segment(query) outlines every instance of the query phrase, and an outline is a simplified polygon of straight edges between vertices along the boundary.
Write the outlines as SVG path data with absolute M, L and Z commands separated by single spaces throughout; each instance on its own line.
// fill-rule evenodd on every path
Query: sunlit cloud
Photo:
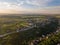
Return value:
M 1 8 L 4 9 L 10 9 L 19 8 L 19 6 L 17 4 L 13 3 L 4 2 L 0 2 L 0 10 Z

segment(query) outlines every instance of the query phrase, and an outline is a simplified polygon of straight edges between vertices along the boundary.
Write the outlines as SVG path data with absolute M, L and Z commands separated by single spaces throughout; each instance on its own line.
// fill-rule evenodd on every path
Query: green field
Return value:
M 22 28 L 30 26 L 29 23 L 36 24 L 36 27 L 32 28 L 28 30 L 24 31 L 20 32 L 22 31 L 14 33 L 7 35 L 3 37 L 0 37 L 0 45 L 29 45 L 31 41 L 33 44 L 33 40 L 38 40 L 36 39 L 40 40 L 38 39 L 42 38 L 42 41 L 38 41 L 40 42 L 36 44 L 39 45 L 53 45 L 54 43 L 54 45 L 58 43 L 59 41 L 60 43 L 59 39 L 60 41 L 59 36 L 60 38 L 60 33 L 56 33 L 58 34 L 52 33 L 57 31 L 55 30 L 58 30 L 59 24 L 59 20 L 57 19 L 60 19 L 60 18 L 57 18 L 60 16 L 38 16 L 40 15 L 36 16 L 31 16 L 33 15 L 29 16 L 1 16 L 0 19 L 0 35 L 1 35 L 12 32 L 16 31 L 18 29 L 22 29 L 20 28 L 24 29 Z M 45 37 L 42 37 L 42 35 L 45 35 Z M 49 38 L 47 39 L 46 40 L 47 35 Z M 50 37 L 48 35 L 46 34 L 50 34 Z M 52 40 L 53 40 L 53 41 L 52 42 Z M 45 41 L 46 41 L 46 42 L 45 43 Z

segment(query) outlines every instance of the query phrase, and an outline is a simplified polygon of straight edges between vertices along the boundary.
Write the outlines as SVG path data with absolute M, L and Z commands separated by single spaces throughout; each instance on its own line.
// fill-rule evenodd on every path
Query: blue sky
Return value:
M 48 3 L 48 6 L 60 6 L 60 0 L 53 0 L 52 2 Z
M 11 13 L 12 11 L 13 13 L 20 13 L 21 12 L 21 13 L 26 13 L 27 11 L 28 13 L 32 13 L 33 12 L 33 13 L 52 13 L 51 11 L 53 11 L 53 13 L 60 13 L 59 9 L 60 10 L 60 0 L 0 0 L 0 11 L 1 13 L 3 12 L 6 11 L 7 13 Z M 52 10 L 53 9 L 53 10 Z M 8 12 L 7 11 L 8 11 Z

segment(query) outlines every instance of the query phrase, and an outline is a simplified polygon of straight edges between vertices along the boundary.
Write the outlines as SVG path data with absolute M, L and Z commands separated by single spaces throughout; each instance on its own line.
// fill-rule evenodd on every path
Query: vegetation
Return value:
M 20 20 L 20 18 L 16 18 L 16 17 L 12 19 L 10 19 L 12 17 L 8 18 L 12 21 L 11 22 L 7 23 L 9 22 L 5 23 L 7 22 L 4 23 L 4 22 L 0 24 L 1 26 L 1 34 L 5 34 L 7 30 L 11 30 L 8 32 L 12 31 L 10 32 L 15 31 L 18 29 L 23 28 L 29 26 L 29 23 L 32 23 L 36 25 L 37 26 L 33 28 L 25 31 L 22 31 L 11 34 L 7 35 L 3 37 L 0 37 L 0 44 L 3 45 L 30 45 L 32 41 L 33 45 L 34 44 L 33 40 L 36 40 L 34 41 L 39 40 L 39 42 L 35 45 L 58 45 L 56 44 L 60 43 L 60 38 L 59 40 L 60 36 L 60 32 L 56 33 L 56 30 L 57 32 L 59 25 L 58 27 L 59 24 L 58 19 L 55 17 L 50 17 L 48 18 L 47 16 L 43 16 L 43 18 L 38 16 L 39 17 L 33 17 L 35 18 L 31 17 L 27 17 L 27 15 L 25 18 L 23 17 L 22 16 Z M 50 36 L 48 35 L 46 34 L 50 34 Z M 28 18 L 29 21 L 27 21 Z M 39 39 L 42 38 L 42 40 Z M 5 16 L 5 18 L 6 18 L 6 17 Z M 31 21 L 31 19 L 32 19 L 32 20 Z M 16 20 L 14 21 L 13 21 L 14 20 Z M 55 32 L 55 33 L 54 34 L 54 32 Z M 44 35 L 44 36 L 43 37 L 43 35 Z M 47 39 L 47 37 L 48 37 L 48 38 Z M 9 20 L 8 20 L 8 21 L 9 21 Z

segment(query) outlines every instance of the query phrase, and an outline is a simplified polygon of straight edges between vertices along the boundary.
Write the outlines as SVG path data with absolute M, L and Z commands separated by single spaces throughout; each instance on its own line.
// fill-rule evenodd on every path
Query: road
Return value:
M 8 35 L 11 34 L 23 31 L 26 31 L 35 27 L 37 26 L 35 25 L 33 25 L 27 28 L 24 28 L 20 30 L 15 30 L 17 31 L 7 33 L 5 34 L 0 35 L 0 38 Z

